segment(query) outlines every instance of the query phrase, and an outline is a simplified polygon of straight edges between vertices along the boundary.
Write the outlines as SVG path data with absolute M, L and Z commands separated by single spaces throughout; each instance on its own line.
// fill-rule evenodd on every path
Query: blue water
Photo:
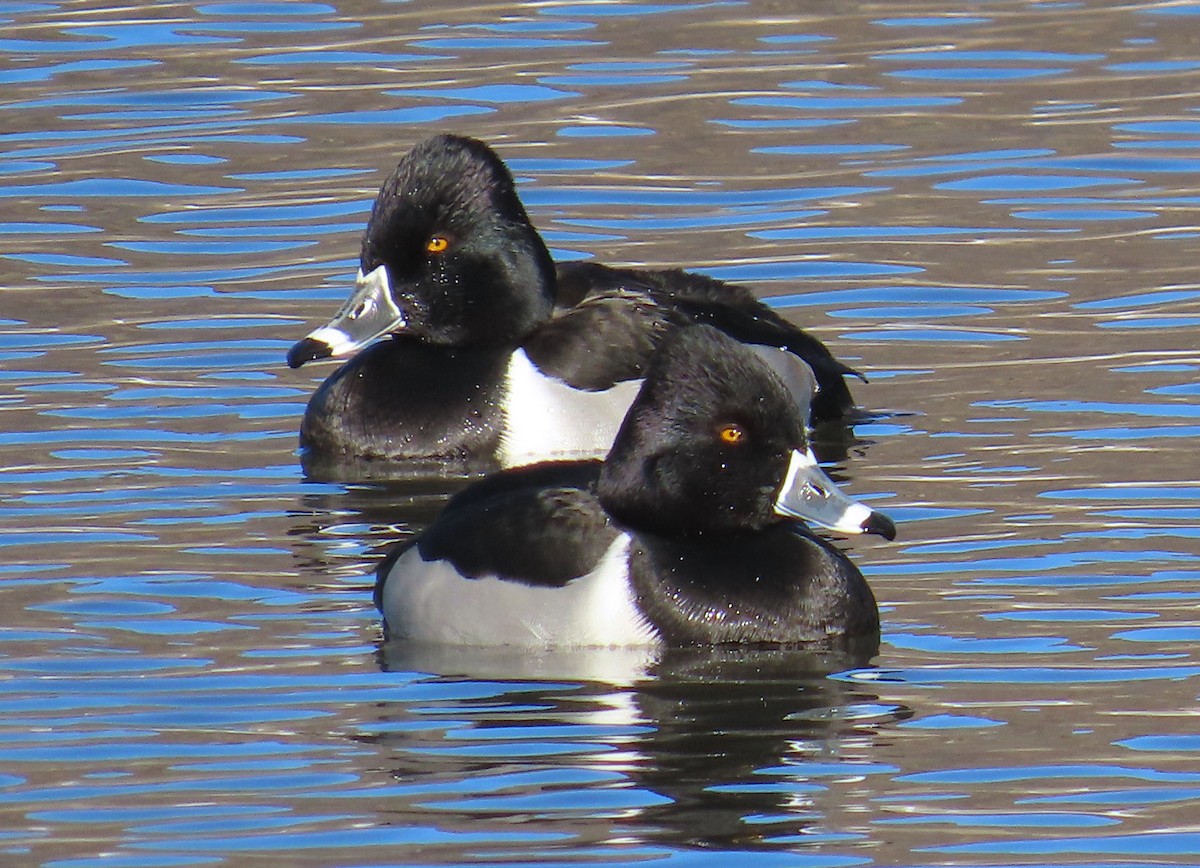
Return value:
M 0 302 L 0 590 L 0 864 L 47 866 L 668 864 L 673 866 L 1200 865 L 1198 500 L 1195 209 L 1200 199 L 1200 67 L 1195 50 L 1196 6 L 1151 2 L 791 8 L 765 2 L 478 4 L 191 3 L 130 8 L 81 3 L 0 3 L 0 258 L 5 266 Z M 359 236 L 378 183 L 412 142 L 442 129 L 477 135 L 498 146 L 556 257 L 691 268 L 746 284 L 870 377 L 855 393 L 871 414 L 832 455 L 846 487 L 899 520 L 898 541 L 843 541 L 882 602 L 884 637 L 875 656 L 753 651 L 491 653 L 384 646 L 370 599 L 371 569 L 383 546 L 427 524 L 446 493 L 423 483 L 336 484 L 305 480 L 294 449 L 304 401 L 331 366 L 286 369 L 285 350 L 344 300 L 357 265 Z

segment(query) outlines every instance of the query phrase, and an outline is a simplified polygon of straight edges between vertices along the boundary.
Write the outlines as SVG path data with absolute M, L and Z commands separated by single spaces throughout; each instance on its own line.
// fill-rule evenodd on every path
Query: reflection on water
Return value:
M 1195 221 L 1200 76 L 1193 5 L 1173 2 L 866 6 L 792 11 L 768 2 L 477 4 L 182 3 L 116 6 L 0 3 L 0 202 L 5 287 L 0 297 L 0 546 L 8 619 L 1 630 L 0 853 L 6 863 L 52 865 L 564 863 L 674 860 L 723 866 L 752 850 L 756 865 L 1195 863 L 1200 856 L 1196 638 L 1198 498 L 1189 440 L 1197 435 Z M 509 655 L 383 646 L 368 587 L 378 550 L 429 522 L 451 483 L 420 480 L 342 486 L 304 478 L 293 447 L 303 405 L 329 367 L 288 371 L 285 350 L 346 297 L 357 265 L 358 238 L 377 185 L 413 141 L 446 129 L 491 141 L 519 175 L 522 196 L 558 258 L 694 268 L 745 283 L 871 378 L 855 392 L 869 412 L 848 436 L 823 442 L 841 483 L 901 521 L 900 540 L 845 542 L 882 601 L 885 632 L 879 654 L 833 660 L 766 652 Z
M 640 653 L 558 652 L 530 661 L 460 651 L 433 659 L 418 652 L 419 667 L 493 679 L 534 677 L 483 703 L 473 697 L 465 714 L 462 701 L 405 708 L 389 707 L 376 742 L 396 763 L 395 778 L 408 784 L 406 796 L 419 807 L 464 814 L 470 824 L 488 828 L 510 824 L 514 816 L 534 816 L 565 837 L 602 841 L 634 835 L 644 843 L 642 858 L 660 854 L 660 847 L 762 848 L 778 834 L 801 835 L 816 827 L 829 788 L 805 779 L 845 773 L 855 764 L 869 765 L 867 727 L 901 718 L 901 709 L 883 706 L 856 685 L 827 678 L 828 673 L 870 658 L 873 648 L 858 655 L 820 657 L 799 652 L 710 650 L 671 651 L 647 661 Z M 481 760 L 504 763 L 521 756 L 521 770 L 485 796 L 463 784 Z M 412 649 L 387 647 L 383 656 L 388 669 L 406 669 Z M 603 676 L 604 682 L 578 683 L 582 672 Z M 592 793 L 572 793 L 583 779 L 595 785 Z M 414 715 L 437 726 L 414 724 Z M 438 781 L 455 781 L 450 792 Z

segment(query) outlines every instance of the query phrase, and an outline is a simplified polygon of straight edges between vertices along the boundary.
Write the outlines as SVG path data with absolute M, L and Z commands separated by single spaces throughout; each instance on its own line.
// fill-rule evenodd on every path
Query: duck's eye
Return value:
M 427 252 L 431 254 L 439 254 L 444 252 L 449 248 L 450 244 L 448 237 L 438 235 L 434 235 L 427 241 L 426 248 Z
M 733 423 L 722 425 L 718 430 L 718 437 L 724 444 L 731 445 L 743 443 L 747 436 L 745 429 L 741 426 Z

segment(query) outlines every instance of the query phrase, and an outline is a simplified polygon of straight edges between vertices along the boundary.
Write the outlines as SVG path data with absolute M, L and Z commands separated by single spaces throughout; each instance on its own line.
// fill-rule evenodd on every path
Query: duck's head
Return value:
M 779 364 L 805 365 L 789 353 L 765 361 L 761 352 L 705 325 L 678 329 L 656 354 L 640 392 L 628 412 L 602 469 L 598 491 L 607 510 L 619 521 L 635 529 L 674 536 L 716 532 L 758 531 L 787 520 L 801 519 L 844 533 L 876 533 L 892 540 L 896 529 L 888 517 L 846 496 L 820 468 L 810 449 L 805 425 L 808 409 L 785 385 L 778 372 Z M 805 370 L 796 370 L 788 378 L 805 377 Z
M 470 138 L 442 135 L 421 142 L 401 160 L 378 194 L 363 238 L 359 272 L 351 297 L 328 324 L 317 329 L 290 349 L 287 361 L 292 368 L 317 359 L 350 355 L 382 335 L 395 334 L 447 347 L 517 343 L 550 315 L 554 291 L 554 265 L 546 246 L 533 227 L 519 199 L 511 173 L 489 146 Z

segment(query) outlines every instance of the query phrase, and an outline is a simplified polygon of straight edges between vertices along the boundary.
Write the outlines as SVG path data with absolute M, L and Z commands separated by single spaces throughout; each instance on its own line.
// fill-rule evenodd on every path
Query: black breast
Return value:
M 785 524 L 764 531 L 735 535 L 725 534 L 676 540 L 636 533 L 630 556 L 630 574 L 641 609 L 668 644 L 754 643 L 781 644 L 811 643 L 878 633 L 878 610 L 873 594 L 858 569 L 839 551 L 825 541 Z
M 466 462 L 473 456 L 493 459 L 499 440 L 502 415 L 499 404 L 509 351 L 452 349 L 427 346 L 416 342 L 392 339 L 375 344 L 342 366 L 319 387 L 308 403 L 300 432 L 301 447 L 318 456 L 349 456 L 390 460 L 433 459 Z

